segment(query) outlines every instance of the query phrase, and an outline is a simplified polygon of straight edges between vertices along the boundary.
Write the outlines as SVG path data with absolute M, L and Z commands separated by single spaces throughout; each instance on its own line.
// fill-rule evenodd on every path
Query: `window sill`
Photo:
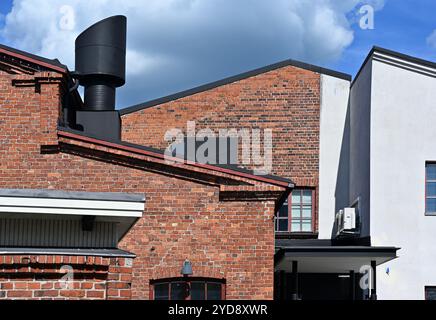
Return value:
M 317 239 L 318 237 L 318 232 L 275 232 L 275 238 L 278 239 Z
M 425 212 L 425 216 L 436 216 L 436 212 Z

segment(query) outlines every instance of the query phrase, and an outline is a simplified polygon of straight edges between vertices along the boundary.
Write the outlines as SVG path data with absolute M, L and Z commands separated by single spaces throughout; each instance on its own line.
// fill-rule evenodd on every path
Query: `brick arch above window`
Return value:
M 198 263 L 194 261 L 191 261 L 193 266 L 193 276 L 196 277 L 212 278 L 221 279 L 226 279 L 226 272 L 224 272 L 222 266 L 213 267 L 209 266 L 203 266 Z M 180 260 L 176 267 L 167 267 L 169 266 L 162 267 L 158 267 L 153 270 L 149 278 L 151 282 L 158 279 L 167 278 L 176 278 L 181 276 L 181 271 L 182 265 L 184 260 Z

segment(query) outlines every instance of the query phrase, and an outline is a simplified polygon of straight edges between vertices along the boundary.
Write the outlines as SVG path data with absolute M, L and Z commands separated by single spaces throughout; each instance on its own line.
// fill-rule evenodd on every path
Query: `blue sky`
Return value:
M 332 63 L 329 67 L 349 73 L 354 76 L 370 49 L 374 45 L 432 61 L 436 61 L 436 48 L 430 46 L 426 43 L 426 39 L 436 27 L 436 0 L 387 0 L 382 10 L 375 12 L 374 26 L 374 30 L 361 30 L 358 25 L 354 25 L 355 38 L 351 46 L 346 49 L 338 62 Z
M 49 58 L 58 58 L 74 71 L 74 39 L 85 28 L 100 19 L 115 14 L 125 14 L 128 18 L 127 84 L 118 90 L 117 101 L 118 108 L 127 106 L 163 96 L 289 58 L 299 60 L 355 75 L 372 46 L 376 45 L 432 61 L 436 61 L 436 31 L 431 44 L 426 40 L 436 29 L 436 0 L 272 0 L 123 0 L 0 0 L 0 41 L 4 44 Z M 374 30 L 362 30 L 357 22 L 360 17 L 358 10 L 363 4 L 371 4 L 375 9 Z M 63 28 L 60 23 L 67 16 L 72 28 Z

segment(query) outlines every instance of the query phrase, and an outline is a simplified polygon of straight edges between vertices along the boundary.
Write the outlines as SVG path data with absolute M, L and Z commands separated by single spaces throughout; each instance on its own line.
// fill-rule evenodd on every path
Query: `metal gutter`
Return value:
M 0 255 L 25 255 L 29 254 L 34 255 L 58 255 L 81 256 L 89 256 L 112 257 L 119 257 L 134 258 L 137 256 L 134 254 L 117 248 L 107 249 L 86 249 L 76 248 L 45 248 L 23 247 L 0 247 Z

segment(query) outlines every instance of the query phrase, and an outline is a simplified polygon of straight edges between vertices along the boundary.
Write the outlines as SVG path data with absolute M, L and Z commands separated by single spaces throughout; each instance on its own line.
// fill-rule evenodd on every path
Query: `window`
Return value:
M 425 212 L 427 213 L 436 214 L 436 163 L 426 163 L 426 174 L 425 197 Z
M 436 300 L 436 286 L 426 286 L 425 289 L 425 300 Z
M 275 228 L 276 232 L 312 232 L 313 200 L 313 189 L 294 189 L 291 194 L 278 211 L 276 215 L 275 224 Z
M 288 201 L 286 198 L 286 200 L 282 206 L 279 210 L 276 216 L 275 225 L 275 230 L 281 232 L 279 231 L 287 232 L 289 229 L 289 214 Z
M 311 232 L 312 230 L 311 226 L 312 220 L 312 190 L 304 189 L 298 189 L 293 191 L 291 196 L 292 200 L 291 213 L 291 232 Z
M 203 278 L 184 278 L 172 278 L 156 280 L 150 282 L 151 297 L 155 300 L 225 300 L 225 281 L 221 279 Z

